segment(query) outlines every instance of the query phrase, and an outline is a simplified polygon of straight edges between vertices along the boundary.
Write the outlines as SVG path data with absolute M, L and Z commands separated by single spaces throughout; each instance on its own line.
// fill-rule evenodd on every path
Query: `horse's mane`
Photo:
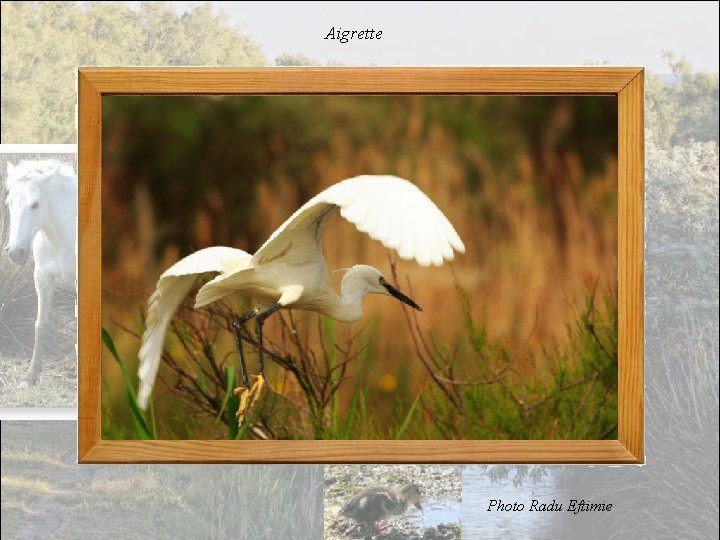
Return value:
M 7 177 L 6 185 L 8 190 L 18 184 L 31 181 L 52 172 L 57 169 L 62 175 L 67 176 L 75 177 L 75 173 L 72 165 L 57 159 L 47 159 L 45 160 L 24 160 L 15 166 L 11 174 Z

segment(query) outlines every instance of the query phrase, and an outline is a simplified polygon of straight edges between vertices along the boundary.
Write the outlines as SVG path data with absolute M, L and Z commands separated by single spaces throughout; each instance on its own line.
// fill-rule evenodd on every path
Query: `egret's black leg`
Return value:
M 235 337 L 236 345 L 239 354 L 241 375 L 244 387 L 249 388 L 249 379 L 243 351 L 241 329 L 242 331 L 242 325 L 248 320 L 258 315 L 258 310 L 253 310 L 235 319 L 232 323 L 232 329 Z
M 282 304 L 278 303 L 273 306 L 265 311 L 257 314 L 258 335 L 259 351 L 259 366 L 260 372 L 263 377 L 265 376 L 264 371 L 263 344 L 262 330 L 264 322 L 268 317 L 277 311 L 282 308 Z

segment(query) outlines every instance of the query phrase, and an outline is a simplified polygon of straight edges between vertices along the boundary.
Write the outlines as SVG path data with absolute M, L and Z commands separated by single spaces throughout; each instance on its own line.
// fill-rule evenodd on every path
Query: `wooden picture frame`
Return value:
M 644 69 L 601 67 L 537 68 L 223 68 L 80 68 L 78 75 L 79 222 L 78 227 L 79 380 L 78 454 L 80 463 L 185 462 L 222 463 L 234 462 L 257 463 L 612 463 L 638 464 L 644 462 L 643 302 L 644 190 Z M 267 441 L 126 441 L 101 439 L 101 113 L 103 96 L 124 94 L 166 95 L 313 94 L 367 95 L 378 94 L 445 94 L 610 95 L 618 97 L 618 351 L 618 440 L 463 440 L 343 441 L 339 440 Z

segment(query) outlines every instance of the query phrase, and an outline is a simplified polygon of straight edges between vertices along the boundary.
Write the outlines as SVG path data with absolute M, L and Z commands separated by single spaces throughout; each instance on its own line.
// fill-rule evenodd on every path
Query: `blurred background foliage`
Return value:
M 664 76 L 650 74 L 646 79 L 646 109 L 648 134 L 653 144 L 661 148 L 666 148 L 692 143 L 714 143 L 718 145 L 719 138 L 718 117 L 718 99 L 719 91 L 718 74 L 693 70 L 692 64 L 682 57 L 678 57 L 670 51 L 665 51 L 662 56 L 667 60 L 670 73 Z
M 103 322 L 133 373 L 144 306 L 160 272 L 179 258 L 208 245 L 231 245 L 252 252 L 301 204 L 332 183 L 357 174 L 395 174 L 412 180 L 447 214 L 468 248 L 450 267 L 428 269 L 400 261 L 396 264 L 401 286 L 410 290 L 425 310 L 419 318 L 416 339 L 431 336 L 437 350 L 420 362 L 403 311 L 379 298 L 368 299 L 364 324 L 318 328 L 317 315 L 299 312 L 293 321 L 270 318 L 268 326 L 277 343 L 285 343 L 284 330 L 304 327 L 305 344 L 318 355 L 342 348 L 352 358 L 334 401 L 332 425 L 352 418 L 364 425 L 351 438 L 383 438 L 401 433 L 406 437 L 595 438 L 612 433 L 616 414 L 615 296 L 617 239 L 617 107 L 615 97 L 503 96 L 267 96 L 186 97 L 109 96 L 103 99 Z M 338 218 L 326 235 L 326 256 L 330 270 L 362 262 L 375 265 L 389 273 L 387 250 Z M 537 403 L 567 399 L 570 379 L 578 390 L 577 403 L 592 409 L 586 420 L 597 425 L 549 431 L 549 424 L 538 421 L 530 397 Z M 107 353 L 104 365 L 105 397 L 108 419 L 128 414 L 116 361 Z M 590 355 L 591 370 L 571 349 L 584 339 L 575 322 L 588 319 L 604 329 L 600 338 L 610 355 Z M 166 389 L 158 388 L 162 409 L 176 417 L 172 433 L 199 412 L 181 411 Z M 233 346 L 227 331 L 208 339 L 222 365 L 233 365 Z M 427 431 L 427 419 L 457 414 L 462 407 L 465 425 Z M 290 380 L 274 389 L 290 401 L 306 399 Z M 170 388 L 178 388 L 177 372 L 162 372 Z M 459 376 L 463 384 L 436 380 L 431 371 L 453 380 Z M 314 417 L 315 436 L 339 436 L 318 427 Z M 366 405 L 362 423 L 355 413 L 361 399 Z M 479 425 L 480 410 L 495 411 Z M 597 370 L 611 369 L 599 385 Z M 176 344 L 171 353 L 180 358 L 186 353 Z M 498 386 L 484 383 L 497 376 Z M 332 276 L 337 288 L 342 274 Z M 501 409 L 515 419 L 502 418 Z M 315 414 L 328 413 L 322 405 Z
M 75 143 L 76 70 L 80 66 L 260 66 L 267 63 L 259 45 L 250 39 L 237 27 L 229 25 L 226 18 L 208 3 L 199 3 L 188 8 L 187 12 L 180 14 L 167 2 L 141 2 L 136 10 L 126 2 L 1 2 L 1 45 L 2 116 L 1 139 L 3 143 Z

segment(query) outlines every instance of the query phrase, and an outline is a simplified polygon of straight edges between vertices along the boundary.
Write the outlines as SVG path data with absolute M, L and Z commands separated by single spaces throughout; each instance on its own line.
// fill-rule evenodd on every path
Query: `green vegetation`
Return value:
M 595 304 L 598 295 L 593 291 L 588 294 L 585 308 L 568 328 L 568 345 L 553 345 L 539 358 L 532 357 L 531 365 L 546 364 L 545 373 L 541 377 L 516 368 L 518 358 L 501 345 L 488 340 L 486 327 L 478 325 L 472 317 L 470 299 L 462 290 L 464 323 L 472 350 L 471 368 L 463 370 L 473 372 L 463 377 L 456 373 L 463 365 L 454 367 L 449 359 L 442 359 L 447 376 L 441 380 L 451 381 L 454 375 L 455 383 L 445 385 L 455 409 L 436 412 L 438 424 L 442 417 L 459 418 L 456 425 L 445 423 L 440 433 L 448 438 L 569 439 L 612 439 L 617 437 L 617 306 L 613 297 L 604 297 L 604 307 L 598 309 Z
M 545 364 L 542 375 L 529 374 L 507 348 L 488 339 L 486 326 L 474 320 L 469 293 L 457 287 L 466 339 L 457 344 L 451 358 L 446 354 L 448 349 L 420 331 L 416 316 L 405 315 L 415 343 L 417 358 L 427 370 L 430 381 L 416 394 L 409 408 L 393 407 L 390 417 L 379 423 L 377 407 L 371 407 L 377 397 L 359 376 L 353 381 L 343 379 L 349 362 L 366 363 L 372 348 L 357 344 L 365 339 L 362 334 L 347 337 L 342 343 L 336 342 L 332 324 L 317 328 L 323 342 L 319 352 L 312 351 L 294 329 L 292 315 L 278 314 L 284 330 L 281 340 L 266 342 L 266 353 L 280 369 L 271 370 L 271 379 L 285 381 L 268 390 L 239 427 L 234 414 L 238 407 L 233 366 L 216 364 L 217 351 L 212 342 L 218 328 L 229 328 L 235 314 L 225 306 L 205 313 L 201 320 L 185 318 L 175 328 L 187 354 L 184 361 L 165 352 L 163 358 L 176 374 L 175 393 L 190 411 L 184 422 L 195 422 L 184 428 L 200 437 L 221 437 L 221 431 L 209 428 L 211 416 L 223 424 L 228 438 L 402 439 L 611 439 L 617 437 L 617 308 L 613 297 L 604 297 L 602 307 L 595 304 L 601 296 L 593 290 L 588 294 L 585 307 L 568 330 L 568 345 L 556 344 L 537 358 L 527 351 L 531 364 Z M 168 426 L 160 424 L 158 434 L 137 406 L 133 383 L 108 334 L 104 332 L 105 345 L 122 366 L 134 433 L 116 422 L 123 417 L 114 413 L 115 423 L 104 422 L 104 437 L 155 438 L 168 436 Z M 338 406 L 340 394 L 349 385 L 349 404 L 345 409 Z M 245 328 L 244 339 L 257 352 L 256 336 Z M 399 381 L 399 385 L 409 387 L 409 381 Z M 157 420 L 151 410 L 152 424 Z M 223 358 L 234 357 L 230 351 Z
M 278 66 L 315 66 L 319 65 L 318 61 L 308 57 L 303 54 L 296 54 L 284 53 L 275 59 L 275 64 Z
M 648 87 L 648 125 L 651 132 L 646 145 L 647 207 L 654 210 L 647 213 L 647 259 L 646 294 L 648 335 L 654 339 L 648 343 L 661 344 L 660 350 L 667 372 L 662 375 L 675 384 L 683 383 L 689 392 L 680 393 L 670 402 L 665 394 L 658 396 L 657 403 L 667 407 L 669 416 L 677 416 L 681 411 L 694 410 L 692 424 L 682 423 L 683 428 L 704 430 L 711 417 L 717 426 L 718 380 L 718 322 L 717 315 L 718 253 L 720 246 L 718 195 L 718 73 L 695 72 L 685 59 L 667 55 L 676 81 L 671 84 L 652 77 Z
M 248 38 L 240 29 L 229 25 L 225 16 L 207 3 L 192 6 L 181 15 L 167 2 L 141 2 L 136 10 L 124 2 L 2 2 L 2 117 L 1 140 L 5 143 L 75 143 L 75 81 L 77 66 L 259 66 L 267 63 L 259 46 Z
M 672 75 L 672 81 L 667 81 L 656 75 L 651 74 L 647 77 L 646 100 L 647 126 L 649 127 L 652 143 L 664 148 L 695 142 L 714 142 L 716 147 L 719 141 L 718 128 L 718 99 L 719 91 L 718 74 L 699 71 L 694 71 L 690 63 L 684 58 L 677 58 L 672 52 L 665 52 L 664 56 L 668 62 Z

